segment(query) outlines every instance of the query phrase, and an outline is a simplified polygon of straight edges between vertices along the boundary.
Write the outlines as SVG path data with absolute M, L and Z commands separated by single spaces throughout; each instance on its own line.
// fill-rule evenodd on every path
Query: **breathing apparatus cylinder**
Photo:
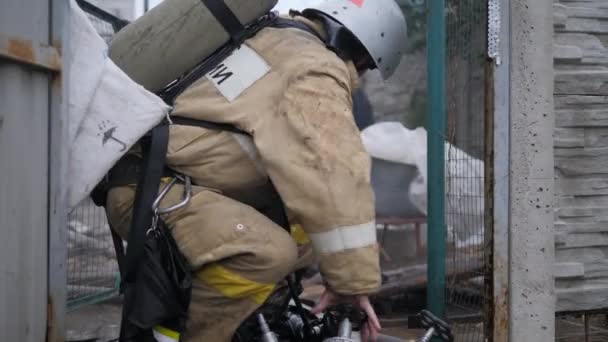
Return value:
M 205 5 L 205 1 L 197 0 L 165 0 L 144 15 L 128 25 L 116 34 L 109 47 L 109 56 L 128 76 L 151 92 L 157 92 L 184 73 L 188 71 L 229 41 L 230 37 L 220 22 Z M 223 2 L 234 14 L 242 25 L 248 25 L 272 9 L 278 0 L 217 0 L 212 2 Z

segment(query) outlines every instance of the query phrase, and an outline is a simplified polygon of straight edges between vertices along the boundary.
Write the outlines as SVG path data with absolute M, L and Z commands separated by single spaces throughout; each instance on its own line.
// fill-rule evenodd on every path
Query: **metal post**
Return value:
M 553 0 L 513 0 L 509 2 L 510 10 L 511 31 L 510 92 L 510 171 L 509 264 L 509 319 L 510 341 L 551 341 L 555 339 L 554 242 L 554 157 L 553 152 L 554 112 L 553 25 Z
M 493 150 L 494 159 L 493 164 L 492 188 L 494 196 L 493 201 L 492 254 L 492 271 L 493 289 L 492 304 L 493 322 L 491 323 L 493 342 L 509 342 L 509 336 L 509 261 L 510 183 L 510 148 L 511 144 L 510 137 L 510 104 L 511 100 L 510 81 L 511 49 L 510 0 L 500 0 L 500 26 L 498 51 L 501 63 L 495 66 L 494 73 L 494 87 Z
M 430 311 L 439 317 L 444 317 L 445 311 L 446 245 L 446 232 L 444 203 L 445 199 L 445 176 L 444 172 L 445 156 L 444 146 L 446 103 L 445 105 L 446 46 L 445 0 L 430 0 L 428 4 L 427 33 L 428 82 L 428 151 L 427 163 L 428 167 L 428 250 L 427 254 L 428 272 L 427 305 Z
M 48 196 L 49 209 L 48 216 L 49 223 L 48 234 L 48 289 L 49 293 L 48 297 L 47 342 L 56 342 L 65 341 L 65 322 L 67 295 L 67 222 L 68 212 L 67 203 L 68 173 L 67 169 L 69 156 L 68 138 L 67 88 L 69 57 L 68 53 L 62 55 L 61 72 L 52 75 L 49 93 L 50 97 L 48 160 L 49 175 Z M 69 0 L 52 0 L 51 5 L 51 23 L 50 44 L 61 51 L 69 51 Z
M 144 13 L 148 12 L 149 10 L 149 0 L 144 0 Z

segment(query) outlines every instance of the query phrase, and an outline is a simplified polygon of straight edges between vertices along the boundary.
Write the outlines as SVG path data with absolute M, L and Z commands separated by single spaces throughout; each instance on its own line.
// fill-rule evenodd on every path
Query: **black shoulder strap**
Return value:
M 321 40 L 321 41 L 325 42 L 325 40 L 319 33 L 309 26 L 299 21 L 291 19 L 279 17 L 269 27 L 280 28 L 293 28 L 301 30 L 309 33 L 315 36 Z
M 245 28 L 236 16 L 223 0 L 201 0 L 203 3 L 229 34 L 233 43 L 239 45 L 243 42 L 245 35 Z
M 162 124 L 151 131 L 149 143 L 142 142 L 143 158 L 143 167 L 137 187 L 135 196 L 131 226 L 129 230 L 127 252 L 121 267 L 122 284 L 121 293 L 129 283 L 135 283 L 137 276 L 138 267 L 143 257 L 147 231 L 151 227 L 153 218 L 152 205 L 157 195 L 164 168 L 169 135 L 168 125 Z M 126 342 L 142 341 L 148 340 L 141 336 L 141 331 L 128 320 L 128 309 L 126 304 L 123 308 L 119 341 Z
M 241 32 L 236 34 L 234 20 L 227 19 L 234 24 L 229 24 L 230 30 L 222 20 L 220 20 L 231 35 L 231 41 L 220 48 L 210 56 L 208 57 L 191 70 L 161 90 L 158 95 L 168 104 L 172 105 L 176 97 L 180 95 L 183 91 L 214 68 L 231 55 L 234 50 L 238 48 L 243 41 L 253 36 L 262 29 L 272 24 L 278 17 L 272 12 L 260 18 L 260 19 L 248 27 L 244 27 L 239 23 Z M 206 3 L 221 3 L 218 8 L 224 7 L 234 16 L 222 1 L 216 0 L 200 0 Z M 225 11 L 219 10 L 219 12 L 226 13 Z
M 128 237 L 128 244 L 124 267 L 124 282 L 130 282 L 134 281 L 138 266 L 144 253 L 144 244 L 146 240 L 146 233 L 151 226 L 153 218 L 152 205 L 157 196 L 161 178 L 164 170 L 169 136 L 168 125 L 162 124 L 152 130 L 149 144 L 142 144 L 144 151 L 143 171 L 137 186 L 134 203 L 132 221 Z

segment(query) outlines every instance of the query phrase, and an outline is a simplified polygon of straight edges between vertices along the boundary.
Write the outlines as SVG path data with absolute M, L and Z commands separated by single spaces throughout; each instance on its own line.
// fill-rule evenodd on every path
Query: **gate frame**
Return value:
M 428 80 L 427 151 L 427 201 L 428 205 L 427 230 L 427 308 L 438 317 L 445 317 L 446 309 L 446 247 L 447 229 L 445 221 L 445 150 L 446 100 L 446 29 L 445 0 L 428 0 L 427 5 L 427 64 Z

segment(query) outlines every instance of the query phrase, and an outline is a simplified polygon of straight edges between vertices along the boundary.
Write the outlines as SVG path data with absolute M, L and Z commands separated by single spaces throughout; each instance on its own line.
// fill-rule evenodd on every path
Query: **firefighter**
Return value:
M 352 96 L 362 72 L 377 68 L 385 79 L 391 75 L 400 61 L 406 40 L 406 24 L 399 6 L 392 0 L 302 0 L 290 16 L 297 25 L 287 28 L 265 27 L 204 77 L 195 82 L 176 98 L 172 115 L 234 126 L 244 133 L 175 124 L 171 126 L 166 164 L 174 173 L 192 178 L 192 196 L 188 205 L 161 217 L 170 229 L 181 251 L 194 269 L 194 281 L 185 341 L 230 341 L 237 327 L 266 300 L 280 281 L 303 264 L 299 259 L 298 246 L 311 243 L 326 289 L 314 311 L 319 312 L 338 302 L 351 302 L 363 309 L 369 317 L 363 332 L 375 340 L 380 325 L 368 298 L 381 284 L 372 187 L 370 183 L 370 158 L 363 146 L 352 112 Z M 113 187 L 107 197 L 108 216 L 112 225 L 123 237 L 127 237 L 136 185 Z M 160 203 L 161 207 L 169 207 L 183 200 L 184 184 L 173 185 Z M 277 224 L 275 202 L 284 210 L 292 235 Z M 160 187 L 171 181 L 169 176 Z

